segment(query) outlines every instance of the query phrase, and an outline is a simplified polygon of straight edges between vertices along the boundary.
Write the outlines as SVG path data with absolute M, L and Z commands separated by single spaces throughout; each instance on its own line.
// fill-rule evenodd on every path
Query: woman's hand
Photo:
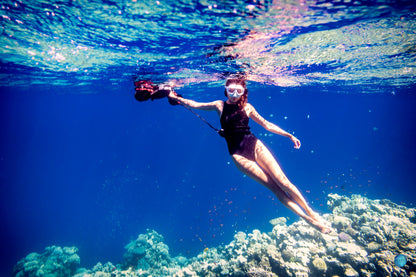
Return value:
M 290 138 L 293 142 L 294 143 L 294 147 L 295 149 L 299 149 L 301 146 L 300 140 L 295 137 L 296 136 L 291 135 Z
M 181 104 L 180 100 L 179 100 L 181 97 L 182 96 L 178 94 L 172 90 L 171 90 L 169 94 L 168 95 L 168 100 L 171 105 L 177 105 Z
M 169 98 L 171 98 L 175 99 L 177 95 L 177 93 L 172 90 L 171 90 L 169 94 L 168 95 Z

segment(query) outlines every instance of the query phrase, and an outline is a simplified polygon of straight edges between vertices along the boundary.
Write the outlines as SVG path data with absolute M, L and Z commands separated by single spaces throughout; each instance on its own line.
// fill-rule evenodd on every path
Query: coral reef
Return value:
M 115 266 L 110 263 L 103 265 L 99 262 L 93 269 L 78 269 L 75 276 L 101 277 L 154 276 L 174 276 L 178 277 L 199 276 L 267 276 L 271 277 L 328 276 L 416 276 L 416 210 L 395 204 L 388 200 L 371 200 L 355 194 L 350 198 L 331 193 L 328 197 L 328 206 L 332 213 L 323 215 L 324 220 L 335 230 L 329 234 L 322 234 L 302 221 L 287 226 L 285 218 L 278 218 L 270 221 L 274 226 L 270 233 L 265 233 L 255 230 L 248 234 L 241 232 L 236 233 L 233 239 L 228 245 L 206 249 L 195 257 L 188 259 L 184 257 L 170 257 L 168 246 L 163 243 L 163 237 L 154 230 L 147 230 L 147 234 L 142 234 L 125 246 L 124 263 Z M 15 276 L 35 276 L 37 271 L 46 266 L 54 251 L 47 248 L 47 254 L 30 254 L 15 266 Z M 79 257 L 76 263 L 67 263 L 64 258 L 56 260 L 55 272 L 74 272 L 74 265 L 79 264 Z M 402 253 L 406 258 L 406 264 L 402 267 L 395 265 L 395 257 Z M 66 253 L 65 248 L 59 253 Z
M 73 275 L 80 263 L 80 258 L 77 253 L 78 249 L 75 247 L 66 247 L 62 248 L 57 246 L 46 247 L 44 254 L 31 253 L 17 263 L 13 270 L 13 275 L 17 277 L 48 276 L 61 277 Z

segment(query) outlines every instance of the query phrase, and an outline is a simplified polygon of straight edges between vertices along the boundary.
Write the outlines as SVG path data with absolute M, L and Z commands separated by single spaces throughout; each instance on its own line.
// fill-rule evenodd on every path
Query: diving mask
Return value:
M 233 98 L 237 98 L 242 96 L 243 95 L 245 90 L 243 86 L 242 85 L 234 84 L 230 84 L 230 85 L 225 87 L 228 95 L 229 96 Z

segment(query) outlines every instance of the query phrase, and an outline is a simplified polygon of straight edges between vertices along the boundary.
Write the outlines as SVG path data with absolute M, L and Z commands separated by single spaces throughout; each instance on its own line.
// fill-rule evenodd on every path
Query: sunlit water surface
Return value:
M 0 81 L 2 85 L 27 84 L 27 80 L 37 84 L 76 85 L 81 86 L 99 79 L 109 80 L 116 85 L 137 70 L 142 76 L 151 74 L 162 80 L 175 79 L 178 86 L 197 83 L 218 81 L 231 74 L 242 74 L 249 80 L 282 86 L 294 86 L 340 82 L 357 85 L 382 85 L 405 86 L 414 83 L 416 43 L 415 5 L 409 1 L 200 1 L 3 1 L 0 9 L 1 33 L 0 42 L 2 46 L 1 63 L 2 72 Z

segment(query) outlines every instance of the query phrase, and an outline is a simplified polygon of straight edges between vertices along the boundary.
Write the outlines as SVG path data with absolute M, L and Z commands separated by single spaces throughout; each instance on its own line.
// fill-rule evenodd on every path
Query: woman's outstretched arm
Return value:
M 289 138 L 293 141 L 295 149 L 299 149 L 301 145 L 300 141 L 294 136 L 291 134 L 285 131 L 278 126 L 268 121 L 261 116 L 255 109 L 251 104 L 247 104 L 248 106 L 248 114 L 250 118 L 251 118 L 257 123 L 267 130 L 276 134 L 284 136 Z
M 219 100 L 211 102 L 204 103 L 195 101 L 194 100 L 186 99 L 177 95 L 174 91 L 171 91 L 168 97 L 173 100 L 178 102 L 183 105 L 190 108 L 209 111 L 216 111 L 220 114 L 222 110 L 223 102 Z

